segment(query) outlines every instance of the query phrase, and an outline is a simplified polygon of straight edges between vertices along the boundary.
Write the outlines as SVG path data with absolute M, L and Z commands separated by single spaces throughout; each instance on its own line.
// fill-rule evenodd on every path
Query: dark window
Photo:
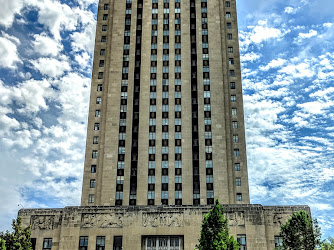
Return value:
M 88 248 L 88 236 L 80 236 L 79 243 L 79 250 L 87 250 Z
M 114 236 L 113 250 L 122 250 L 122 236 Z
M 102 25 L 102 31 L 107 31 L 107 25 Z
M 52 248 L 52 238 L 44 238 L 43 243 L 43 250 L 47 250 Z
M 109 8 L 109 4 L 104 4 L 104 10 L 108 10 Z
M 105 49 L 101 49 L 100 51 L 100 55 L 105 55 Z
M 108 14 L 104 14 L 103 16 L 103 20 L 108 20 Z
M 103 236 L 97 236 L 96 241 L 96 250 L 104 250 L 105 248 L 105 237 Z
M 91 165 L 91 173 L 96 173 L 96 165 Z

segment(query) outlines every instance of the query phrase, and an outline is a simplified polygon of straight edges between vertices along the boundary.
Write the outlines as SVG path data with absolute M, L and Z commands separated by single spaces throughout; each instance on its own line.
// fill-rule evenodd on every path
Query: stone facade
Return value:
M 122 236 L 122 248 L 131 250 L 145 249 L 144 242 L 146 236 L 180 236 L 183 240 L 181 249 L 193 249 L 198 242 L 203 215 L 209 211 L 210 206 L 180 206 L 146 206 L 98 207 L 66 207 L 62 209 L 20 209 L 19 214 L 23 219 L 23 225 L 32 225 L 32 237 L 37 239 L 35 249 L 42 249 L 43 239 L 52 238 L 52 250 L 68 250 L 79 249 L 79 236 L 88 236 L 88 249 L 96 249 L 96 237 L 105 235 L 105 250 L 113 249 L 114 236 Z M 295 211 L 304 210 L 310 213 L 309 206 L 272 206 L 250 205 L 225 205 L 224 210 L 229 219 L 230 233 L 236 238 L 240 235 L 246 235 L 247 250 L 257 250 L 274 249 L 274 237 L 279 234 L 280 226 L 286 222 L 288 217 Z
M 250 204 L 247 163 L 240 61 L 237 23 L 236 0 L 99 0 L 88 124 L 81 207 L 66 207 L 62 209 L 23 209 L 19 211 L 25 225 L 31 225 L 35 249 L 48 249 L 58 250 L 88 249 L 125 250 L 151 249 L 192 250 L 198 242 L 203 215 L 208 212 L 215 199 L 220 200 L 229 219 L 231 234 L 247 245 L 241 249 L 257 250 L 274 249 L 274 237 L 279 234 L 280 227 L 294 211 L 305 210 L 310 213 L 309 206 L 284 206 L 270 207 Z M 105 244 L 105 248 L 98 248 L 97 244 Z

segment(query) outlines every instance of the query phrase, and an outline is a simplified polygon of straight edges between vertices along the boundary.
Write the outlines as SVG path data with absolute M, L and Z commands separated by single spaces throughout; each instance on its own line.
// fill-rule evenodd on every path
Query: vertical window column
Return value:
M 191 56 L 191 88 L 192 110 L 192 153 L 193 175 L 193 205 L 200 205 L 200 188 L 199 167 L 199 144 L 198 121 L 198 97 L 197 74 L 197 61 L 196 38 L 196 31 L 197 33 L 196 24 L 196 0 L 190 0 L 190 22 Z
M 133 104 L 132 134 L 131 162 L 130 183 L 130 196 L 129 205 L 136 205 L 137 191 L 137 179 L 138 157 L 138 143 L 139 121 L 139 112 L 140 90 L 140 83 L 141 71 L 140 73 L 141 65 L 141 51 L 142 29 L 142 22 L 143 4 L 143 0 L 137 0 L 137 18 L 136 35 L 135 58 L 134 81 Z
M 206 174 L 206 190 L 207 204 L 214 204 L 213 176 L 212 150 L 212 131 L 211 127 L 212 123 L 211 116 L 211 103 L 210 80 L 210 72 L 209 55 L 208 32 L 207 6 L 207 0 L 201 0 L 201 13 L 202 35 L 202 43 L 203 65 L 203 86 L 204 108 L 204 115 L 205 137 L 205 152 Z
M 152 0 L 152 18 L 151 41 L 151 57 L 150 80 L 150 90 L 149 123 L 149 154 L 148 159 L 149 157 L 148 168 L 148 188 L 147 201 L 148 199 L 147 205 L 154 205 L 155 197 L 155 169 L 156 163 L 155 159 L 156 153 L 156 96 L 157 74 L 157 40 L 158 28 L 157 30 L 158 24 L 158 0 Z
M 124 176 L 124 172 L 125 148 L 126 130 L 127 120 L 126 122 L 127 114 L 127 107 L 128 85 L 129 58 L 130 42 L 131 16 L 132 4 L 132 0 L 127 0 L 126 4 L 125 27 L 124 34 L 123 57 L 122 68 L 121 95 L 120 112 L 119 130 L 118 147 L 117 177 L 116 180 L 116 198 L 115 205 L 123 205 L 123 194 Z
M 181 113 L 182 115 L 181 96 L 181 7 L 180 0 L 175 0 L 175 45 L 174 43 L 175 51 L 175 69 L 174 67 L 175 75 L 175 80 L 174 84 L 175 90 L 175 95 L 174 97 L 175 105 L 175 160 L 174 164 L 175 168 L 175 205 L 182 205 L 182 126 L 182 119 Z
M 161 203 L 168 206 L 169 190 L 168 192 L 169 178 L 168 174 L 169 166 L 169 105 L 169 0 L 164 0 L 163 13 L 163 56 L 162 79 L 162 132 L 162 162 L 161 197 Z

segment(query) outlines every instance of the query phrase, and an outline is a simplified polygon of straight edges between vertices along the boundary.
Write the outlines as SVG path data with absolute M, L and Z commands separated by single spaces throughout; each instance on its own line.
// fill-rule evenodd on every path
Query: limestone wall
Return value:
M 43 238 L 52 238 L 53 243 L 52 250 L 68 250 L 79 249 L 79 236 L 89 236 L 88 249 L 96 249 L 96 236 L 106 236 L 106 250 L 112 249 L 114 236 L 123 236 L 123 249 L 141 249 L 143 236 L 183 236 L 184 241 L 183 249 L 193 249 L 198 241 L 203 215 L 209 211 L 210 206 L 201 206 L 197 207 L 189 206 L 176 207 L 170 206 L 154 206 L 150 207 L 142 206 L 137 206 L 133 207 L 66 207 L 63 209 L 21 209 L 18 215 L 22 217 L 24 226 L 31 224 L 32 228 L 32 238 L 36 238 L 36 249 L 42 249 Z M 279 234 L 280 229 L 280 225 L 285 223 L 288 217 L 295 211 L 304 210 L 310 213 L 309 206 L 272 206 L 250 205 L 227 205 L 224 206 L 227 217 L 228 215 L 231 234 L 237 237 L 237 235 L 246 235 L 247 243 L 247 249 L 251 250 L 270 249 L 274 249 L 274 236 Z

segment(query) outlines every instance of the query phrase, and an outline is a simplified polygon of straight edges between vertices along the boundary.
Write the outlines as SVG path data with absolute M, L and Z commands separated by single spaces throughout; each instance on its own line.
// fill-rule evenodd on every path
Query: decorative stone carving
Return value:
M 32 229 L 34 230 L 38 229 L 43 230 L 52 230 L 54 227 L 54 217 L 56 216 L 50 215 L 32 215 L 31 217 L 31 221 Z
M 184 224 L 184 218 L 183 213 L 143 213 L 142 222 L 143 226 L 146 227 L 156 227 L 160 226 L 177 227 L 182 227 Z
M 233 213 L 228 213 L 227 216 L 229 219 L 229 226 L 245 226 L 245 217 L 243 212 L 237 212 Z
M 81 227 L 86 228 L 90 228 L 94 227 L 101 228 L 121 228 L 123 225 L 122 218 L 122 214 L 82 214 L 81 225 Z
M 276 213 L 275 215 L 274 213 L 273 219 L 273 223 L 275 224 L 279 224 L 280 226 L 282 225 L 284 220 L 283 219 L 283 215 L 280 213 Z

